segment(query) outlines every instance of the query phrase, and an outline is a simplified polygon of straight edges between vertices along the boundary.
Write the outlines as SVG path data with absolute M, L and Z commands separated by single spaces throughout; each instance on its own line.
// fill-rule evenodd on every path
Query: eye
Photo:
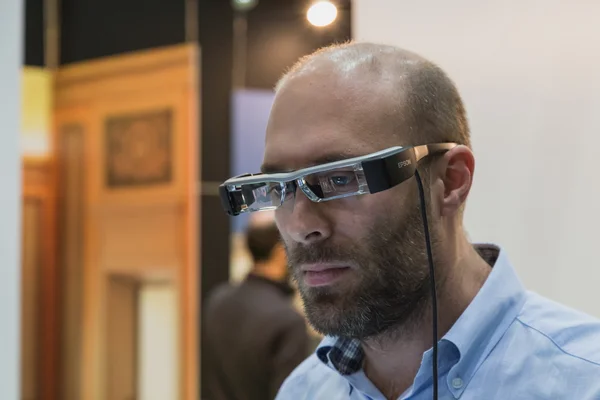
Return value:
M 344 188 L 351 184 L 355 183 L 355 176 L 354 172 L 346 172 L 338 171 L 328 177 L 329 182 L 333 187 L 340 188 Z
M 342 186 L 346 185 L 350 183 L 351 179 L 349 176 L 331 176 L 330 179 L 332 183 L 333 184 L 337 186 Z
M 347 193 L 356 190 L 357 182 L 354 171 L 345 171 L 335 170 L 324 173 L 316 174 L 307 177 L 306 181 L 308 185 L 319 186 L 318 190 L 322 192 L 322 194 L 333 195 Z

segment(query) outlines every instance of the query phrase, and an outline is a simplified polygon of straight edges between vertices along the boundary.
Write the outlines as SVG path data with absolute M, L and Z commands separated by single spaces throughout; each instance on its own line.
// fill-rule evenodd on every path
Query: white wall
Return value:
M 0 5 L 0 213 L 0 399 L 15 400 L 19 398 L 20 354 L 19 324 L 20 318 L 20 244 L 21 240 L 20 227 L 20 198 L 21 194 L 20 175 L 19 123 L 20 119 L 20 76 L 22 49 L 22 1 L 14 0 L 1 0 Z
M 600 151 L 600 1 L 519 0 L 423 0 L 418 2 L 402 0 L 353 0 L 353 31 L 356 39 L 393 44 L 418 52 L 441 65 L 456 82 L 465 100 L 471 123 L 474 148 L 478 161 L 474 188 L 467 208 L 466 223 L 472 240 L 497 242 L 505 247 L 518 272 L 528 287 L 558 301 L 600 316 L 600 296 L 596 290 L 600 281 L 600 263 L 596 247 L 600 245 L 600 162 L 593 159 Z
M 176 399 L 180 397 L 178 392 L 179 382 L 178 353 L 179 345 L 177 294 L 173 284 L 145 284 L 140 288 L 139 303 L 139 346 L 138 350 L 139 358 L 139 368 L 138 391 L 140 400 L 153 400 Z

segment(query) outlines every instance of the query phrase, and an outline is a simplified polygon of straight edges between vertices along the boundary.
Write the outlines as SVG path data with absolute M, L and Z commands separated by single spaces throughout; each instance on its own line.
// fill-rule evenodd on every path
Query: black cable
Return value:
M 433 374 L 433 399 L 438 400 L 438 333 L 437 322 L 438 318 L 437 307 L 437 300 L 435 279 L 433 258 L 431 242 L 427 214 L 425 195 L 421 178 L 418 171 L 416 171 L 415 175 L 420 195 L 421 211 L 424 229 L 429 266 L 430 274 L 430 279 L 432 302 L 432 319 L 433 341 L 433 360 L 432 364 Z

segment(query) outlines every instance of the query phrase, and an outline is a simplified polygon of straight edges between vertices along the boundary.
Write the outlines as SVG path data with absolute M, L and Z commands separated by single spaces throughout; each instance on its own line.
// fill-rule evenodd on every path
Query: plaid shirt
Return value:
M 335 343 L 331 346 L 325 346 L 318 348 L 317 353 L 318 358 L 324 363 L 328 365 L 330 363 L 341 375 L 350 375 L 359 371 L 362 367 L 364 356 L 364 352 L 358 339 L 340 338 L 342 337 L 336 339 Z

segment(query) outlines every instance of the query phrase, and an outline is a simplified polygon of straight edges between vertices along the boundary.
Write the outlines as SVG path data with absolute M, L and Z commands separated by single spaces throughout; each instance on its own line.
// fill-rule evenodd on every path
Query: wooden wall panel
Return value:
M 104 266 L 106 272 L 118 272 L 133 275 L 143 275 L 155 270 L 171 270 L 184 263 L 185 259 L 182 253 L 184 246 L 183 240 L 185 235 L 181 228 L 184 223 L 184 209 L 182 205 L 176 203 L 159 205 L 140 205 L 133 210 L 126 210 L 114 206 L 98 212 L 98 230 L 103 246 L 99 253 L 99 263 Z
M 21 399 L 26 400 L 38 400 L 40 396 L 40 383 L 41 339 L 41 323 L 40 319 L 42 302 L 41 294 L 42 250 L 41 242 L 42 238 L 42 203 L 39 199 L 31 198 L 26 198 L 23 203 L 23 218 L 22 231 L 23 235 L 22 250 L 22 271 L 21 306 L 22 310 L 21 325 L 21 372 Z
M 90 155 L 96 167 L 90 176 L 91 184 L 90 202 L 102 206 L 138 203 L 145 205 L 152 203 L 168 203 L 184 201 L 188 185 L 187 178 L 188 140 L 185 135 L 189 113 L 184 89 L 172 89 L 168 92 L 157 91 L 161 96 L 149 96 L 141 91 L 135 97 L 116 98 L 109 102 L 103 102 L 94 107 L 92 117 L 95 122 L 90 137 L 90 146 L 93 150 Z M 110 179 L 111 174 L 121 184 L 115 185 Z M 115 120 L 121 121 L 122 128 L 115 125 Z M 167 113 L 169 118 L 160 118 Z M 110 140 L 117 137 L 121 140 Z
M 58 131 L 57 155 L 58 163 L 58 174 L 61 178 L 58 188 L 58 235 L 59 239 L 58 254 L 58 259 L 60 286 L 60 317 L 61 325 L 60 348 L 60 400 L 78 400 L 80 395 L 82 363 L 81 365 L 82 319 L 84 252 L 84 225 L 85 211 L 84 186 L 86 167 L 84 160 L 84 129 L 82 125 L 77 123 L 65 123 Z
M 111 58 L 64 67 L 57 72 L 55 85 L 57 120 L 58 127 L 76 124 L 82 126 L 84 142 L 81 154 L 83 177 L 80 187 L 83 201 L 83 228 L 80 237 L 83 262 L 80 268 L 82 301 L 81 338 L 79 362 L 83 365 L 79 398 L 105 400 L 108 396 L 110 361 L 106 356 L 116 350 L 108 335 L 112 307 L 109 301 L 109 277 L 116 274 L 140 280 L 168 279 L 177 285 L 179 304 L 181 371 L 181 399 L 197 399 L 197 265 L 197 234 L 198 126 L 197 50 L 193 44 Z M 63 182 L 68 172 L 64 170 L 61 174 Z
M 48 158 L 28 158 L 23 159 L 23 186 L 22 265 L 22 316 L 21 371 L 22 399 L 32 400 L 43 399 L 52 400 L 56 398 L 58 327 L 57 319 L 55 245 L 55 210 L 53 173 L 52 164 Z

